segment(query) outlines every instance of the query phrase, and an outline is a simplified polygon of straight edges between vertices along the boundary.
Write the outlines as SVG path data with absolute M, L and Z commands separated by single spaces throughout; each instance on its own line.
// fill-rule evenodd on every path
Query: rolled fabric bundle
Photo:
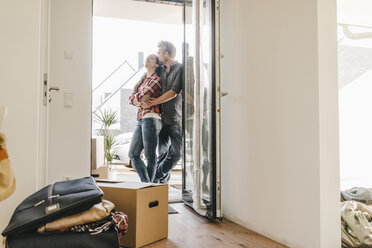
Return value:
M 341 203 L 342 232 L 342 241 L 345 247 L 356 247 L 360 248 L 365 247 L 372 247 L 372 222 L 369 221 L 372 219 L 372 209 L 371 207 L 360 202 L 352 201 L 346 201 Z
M 128 225 L 128 217 L 124 212 L 116 211 L 111 211 L 110 216 L 100 221 L 87 223 L 85 224 L 70 226 L 69 227 L 58 230 L 58 232 L 74 232 L 72 233 L 88 232 L 93 234 L 97 234 L 103 232 L 103 231 L 107 231 L 113 228 L 116 229 L 120 239 L 127 231 Z
M 114 209 L 115 205 L 111 202 L 106 200 L 102 200 L 102 202 L 98 203 L 88 210 L 69 216 L 50 222 L 45 225 L 38 228 L 38 233 L 46 232 L 55 231 L 72 226 L 80 225 L 92 222 L 100 221 L 110 215 L 111 211 Z
M 9 159 L 6 147 L 7 139 L 5 135 L 6 134 L 0 133 L 0 201 L 2 201 L 9 197 L 15 190 L 16 186 L 16 182 L 13 170 L 11 166 L 11 163 Z
M 372 188 L 357 187 L 353 187 L 353 188 L 343 191 L 341 191 L 341 201 L 351 201 L 351 200 L 363 203 L 367 205 L 372 204 Z

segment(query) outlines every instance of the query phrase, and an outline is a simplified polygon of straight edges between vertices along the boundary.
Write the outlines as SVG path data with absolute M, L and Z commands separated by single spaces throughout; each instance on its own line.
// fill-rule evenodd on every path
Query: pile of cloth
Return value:
M 355 187 L 345 191 L 341 191 L 341 220 L 342 242 L 342 247 L 363 248 L 368 247 L 372 247 L 372 189 L 359 187 Z
M 63 181 L 53 183 L 41 189 L 24 199 L 15 210 L 10 220 L 8 225 L 2 233 L 5 239 L 6 248 L 27 248 L 31 247 L 46 248 L 63 248 L 67 247 L 72 248 L 92 248 L 96 247 L 105 248 L 119 248 L 119 239 L 127 232 L 128 226 L 128 218 L 126 214 L 115 210 L 115 206 L 112 202 L 102 199 L 103 193 L 92 177 L 86 177 L 73 180 Z
M 122 212 L 115 211 L 114 208 L 115 207 L 113 203 L 106 200 L 102 200 L 102 202 L 96 204 L 88 210 L 69 216 L 63 217 L 54 221 L 48 223 L 39 227 L 38 230 L 39 233 L 52 232 L 65 232 L 78 233 L 85 232 L 93 234 L 98 234 L 104 231 L 107 231 L 113 228 L 118 232 L 119 239 L 127 232 L 128 224 L 128 218 L 126 214 Z

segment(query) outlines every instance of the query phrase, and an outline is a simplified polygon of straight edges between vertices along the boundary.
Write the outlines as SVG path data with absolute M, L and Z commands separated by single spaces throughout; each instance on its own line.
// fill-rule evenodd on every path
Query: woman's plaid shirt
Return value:
M 146 101 L 150 98 L 156 98 L 160 96 L 161 94 L 161 80 L 159 76 L 155 73 L 148 77 L 146 75 L 142 78 L 137 90 L 137 93 L 133 94 L 129 97 L 130 104 L 135 105 L 134 102 L 135 98 L 138 102 Z M 138 108 L 137 120 L 141 119 L 143 116 L 150 112 L 159 114 L 160 116 L 160 110 L 158 105 L 145 109 Z

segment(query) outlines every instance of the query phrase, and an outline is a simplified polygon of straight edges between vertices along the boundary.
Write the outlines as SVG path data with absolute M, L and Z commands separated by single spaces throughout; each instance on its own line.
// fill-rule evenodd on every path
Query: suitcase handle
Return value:
M 149 203 L 149 208 L 157 207 L 159 205 L 159 201 L 155 200 L 157 201 L 153 201 Z

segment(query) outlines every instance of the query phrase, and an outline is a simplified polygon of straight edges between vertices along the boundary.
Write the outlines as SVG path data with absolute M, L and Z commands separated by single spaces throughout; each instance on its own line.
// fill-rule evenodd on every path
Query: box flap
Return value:
M 120 181 L 122 182 L 114 181 L 97 181 L 97 184 L 100 188 L 100 186 L 105 187 L 103 186 L 108 186 L 116 188 L 138 189 L 153 187 L 163 186 L 167 186 L 168 185 L 152 183 L 136 182 L 126 182 Z
M 98 184 L 100 182 L 115 183 L 120 183 L 124 181 L 115 180 L 103 179 L 97 178 L 95 180 Z

